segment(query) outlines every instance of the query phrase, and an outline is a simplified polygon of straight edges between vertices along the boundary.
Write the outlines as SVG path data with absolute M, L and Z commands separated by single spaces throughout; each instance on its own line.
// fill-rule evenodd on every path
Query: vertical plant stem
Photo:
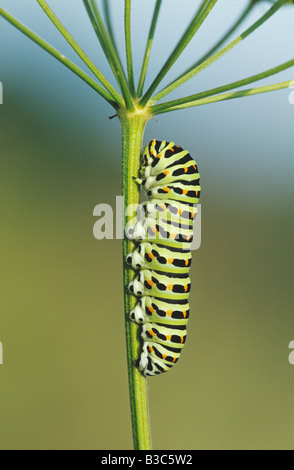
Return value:
M 144 86 L 150 57 L 151 50 L 158 19 L 159 14 L 162 3 L 162 0 L 157 0 L 154 11 L 150 28 L 146 47 L 140 76 L 139 81 L 137 92 L 138 97 L 142 96 Z
M 108 51 L 106 43 L 101 31 L 98 23 L 94 15 L 90 4 L 87 0 L 83 0 L 84 5 L 94 30 L 103 50 L 106 57 L 113 71 L 113 61 L 111 56 Z
M 107 29 L 109 36 L 109 37 L 118 56 L 119 56 L 118 50 L 116 42 L 114 33 L 111 19 L 110 4 L 109 0 L 103 0 L 102 6 L 106 24 Z
M 98 37 L 99 41 L 102 40 L 102 47 L 105 46 L 106 54 L 107 57 L 125 100 L 126 106 L 128 110 L 134 110 L 131 95 L 121 62 L 116 50 L 108 34 L 101 16 L 100 11 L 97 5 L 94 0 L 87 1 L 90 7 L 93 15 L 93 19 L 97 26 L 96 33 L 98 32 Z M 91 19 L 91 13 L 90 16 Z
M 141 344 L 137 325 L 130 321 L 129 315 L 131 310 L 135 306 L 136 298 L 128 292 L 128 285 L 134 277 L 134 273 L 130 268 L 125 261 L 128 253 L 134 248 L 134 244 L 125 237 L 123 243 L 124 299 L 127 353 L 131 414 L 134 445 L 135 450 L 150 450 L 151 445 L 146 378 L 139 372 L 134 363 L 140 352 L 141 348 Z M 150 113 L 145 110 L 133 113 L 127 112 L 124 110 L 119 110 L 118 114 L 121 122 L 122 130 L 122 167 L 124 207 L 125 215 L 124 219 L 125 225 L 132 218 L 132 214 L 126 215 L 126 208 L 130 206 L 139 204 L 139 190 L 138 185 L 134 182 L 133 177 L 138 175 L 143 138 L 145 127 L 150 117 Z
M 125 0 L 125 34 L 126 52 L 127 66 L 128 78 L 129 88 L 132 96 L 135 97 L 135 84 L 134 79 L 133 60 L 132 56 L 131 27 L 131 0 Z

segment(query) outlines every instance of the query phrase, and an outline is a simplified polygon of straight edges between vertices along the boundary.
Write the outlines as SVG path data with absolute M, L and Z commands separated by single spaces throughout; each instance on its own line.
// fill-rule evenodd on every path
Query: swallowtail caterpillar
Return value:
M 190 312 L 188 300 L 191 285 L 189 274 L 191 263 L 191 245 L 193 238 L 193 227 L 200 195 L 200 177 L 196 163 L 189 152 L 170 142 L 152 140 L 146 148 L 141 158 L 139 176 L 133 178 L 147 193 L 148 201 L 142 204 L 144 219 L 139 218 L 135 224 L 127 227 L 127 236 L 136 243 L 136 248 L 127 257 L 127 262 L 136 272 L 136 276 L 129 286 L 130 292 L 138 298 L 138 303 L 130 313 L 130 319 L 142 326 L 141 334 L 143 341 L 142 351 L 135 364 L 145 376 L 152 376 L 168 371 L 178 360 L 186 340 L 187 326 Z

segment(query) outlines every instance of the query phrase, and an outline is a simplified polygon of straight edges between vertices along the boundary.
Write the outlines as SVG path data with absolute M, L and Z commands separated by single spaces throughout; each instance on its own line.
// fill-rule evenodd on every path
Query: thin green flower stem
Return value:
M 115 77 L 119 85 L 126 103 L 127 109 L 131 111 L 135 109 L 134 108 L 131 95 L 121 61 L 117 51 L 105 27 L 99 10 L 95 0 L 89 0 L 95 18 L 105 43 L 113 64 Z
M 199 15 L 203 13 L 204 9 L 207 5 L 207 2 L 208 4 L 209 0 L 203 0 L 201 5 L 200 6 L 198 10 L 198 13 Z
M 102 7 L 103 5 L 103 11 L 105 18 L 106 25 L 109 36 L 109 37 L 118 56 L 119 56 L 116 42 L 112 25 L 110 9 L 110 4 L 109 0 L 103 0 Z
M 125 0 L 125 41 L 126 51 L 127 67 L 128 77 L 129 89 L 133 98 L 136 94 L 135 89 L 134 75 L 133 64 L 132 52 L 131 31 L 131 0 Z
M 81 48 L 76 42 L 59 20 L 47 4 L 45 0 L 37 0 L 37 1 L 46 14 L 55 26 L 77 54 L 91 71 L 94 75 L 106 89 L 111 95 L 114 99 L 119 105 L 124 106 L 124 103 L 120 95 L 104 76 Z
M 162 112 L 166 109 L 176 106 L 191 103 L 204 98 L 222 93 L 237 88 L 247 85 L 266 78 L 281 72 L 290 68 L 294 66 L 294 59 L 256 75 L 248 77 L 244 79 L 222 86 L 209 90 L 199 93 L 175 100 L 156 105 L 151 108 L 153 114 L 158 114 L 158 112 Z
M 116 79 L 118 83 L 125 101 L 128 110 L 134 110 L 132 99 L 125 74 L 119 57 L 108 34 L 103 21 L 99 10 L 97 5 L 94 0 L 89 0 L 89 3 L 96 21 L 105 45 L 107 52 L 107 59 L 109 56 L 111 61 L 110 63 Z
M 127 239 L 126 235 L 124 235 L 123 246 L 123 262 L 125 321 L 128 371 L 132 426 L 134 445 L 135 450 L 151 450 L 151 444 L 148 403 L 147 390 L 147 383 L 146 379 L 135 366 L 135 360 L 139 355 L 142 349 L 142 346 L 139 335 L 139 326 L 130 320 L 130 311 L 135 307 L 137 300 L 128 290 L 129 283 L 134 279 L 134 272 L 126 262 L 126 257 L 134 248 L 134 243 Z M 140 201 L 139 196 L 139 188 L 132 177 L 138 175 L 140 164 L 140 158 L 145 127 L 151 116 L 149 110 L 144 110 L 133 113 L 130 113 L 123 110 L 119 110 L 118 115 L 120 119 L 122 128 L 122 182 L 125 214 L 124 227 L 133 218 L 134 214 L 127 213 L 127 208 L 137 208 Z
M 202 63 L 204 62 L 216 52 L 220 49 L 222 45 L 226 42 L 244 21 L 248 16 L 253 9 L 256 4 L 256 0 L 251 0 L 249 4 L 241 14 L 239 18 L 237 20 L 233 25 L 221 39 L 203 56 L 185 72 L 181 74 L 179 78 L 181 78 L 192 70 L 193 70 Z
M 110 104 L 116 109 L 118 108 L 118 104 L 109 93 L 75 64 L 67 58 L 61 53 L 17 20 L 8 13 L 4 9 L 0 8 L 0 16 L 1 16 L 17 29 L 43 49 L 73 72 L 91 87 Z
M 137 92 L 138 97 L 141 97 L 142 95 L 145 82 L 150 56 L 152 46 L 155 32 L 162 3 L 162 0 L 157 0 L 155 7 L 153 16 L 148 36 L 147 43 L 144 55 L 142 67 L 138 85 Z
M 203 10 L 199 15 L 199 9 L 197 12 L 189 26 L 174 50 L 166 62 L 153 82 L 143 97 L 140 101 L 140 106 L 143 107 L 147 104 L 153 93 L 174 64 L 187 46 L 190 42 L 205 20 L 217 2 L 219 0 L 209 0 Z
M 173 82 L 152 98 L 152 103 L 155 103 L 161 100 L 170 93 L 202 71 L 222 57 L 249 36 L 263 24 L 279 10 L 288 0 L 278 0 L 273 7 L 272 7 L 258 20 L 238 37 L 226 46 L 212 56 L 207 60 L 201 64 L 196 67 L 188 73 Z
M 181 105 L 174 106 L 161 111 L 157 111 L 155 114 L 161 114 L 173 111 L 194 107 L 214 103 L 234 99 L 244 97 L 257 95 L 287 88 L 294 87 L 294 79 L 291 80 L 266 86 L 229 93 L 223 94 L 194 101 Z M 154 115 L 154 110 L 152 114 Z
M 92 25 L 94 30 L 103 50 L 106 57 L 113 71 L 113 63 L 112 58 L 109 53 L 104 39 L 98 24 L 88 0 L 83 0 L 84 5 Z

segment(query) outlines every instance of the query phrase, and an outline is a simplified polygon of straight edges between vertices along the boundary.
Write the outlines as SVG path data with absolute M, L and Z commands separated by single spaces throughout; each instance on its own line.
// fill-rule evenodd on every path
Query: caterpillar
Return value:
M 142 326 L 141 335 L 143 341 L 142 350 L 136 361 L 136 366 L 146 376 L 154 376 L 168 371 L 178 360 L 186 341 L 188 320 L 190 313 L 188 298 L 191 288 L 189 273 L 191 265 L 191 245 L 193 238 L 193 226 L 196 216 L 200 193 L 200 177 L 197 164 L 187 151 L 171 142 L 152 140 L 147 146 L 141 157 L 139 175 L 133 179 L 147 192 L 148 200 L 141 205 L 142 218 L 137 215 L 136 221 L 128 224 L 126 231 L 127 237 L 135 242 L 135 249 L 126 257 L 127 264 L 137 272 L 134 279 L 129 285 L 129 292 L 136 296 L 138 301 L 135 307 L 130 313 L 130 319 Z

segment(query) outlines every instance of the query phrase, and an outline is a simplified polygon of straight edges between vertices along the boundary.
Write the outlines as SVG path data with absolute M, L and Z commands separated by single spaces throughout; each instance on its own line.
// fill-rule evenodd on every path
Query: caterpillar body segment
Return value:
M 133 252 L 128 255 L 127 261 L 135 270 L 146 269 L 169 273 L 188 273 L 191 266 L 192 260 L 191 252 L 178 248 L 179 249 L 166 246 L 161 246 L 158 250 L 158 244 L 147 242 L 143 242 Z
M 190 185 L 179 182 L 177 183 L 157 186 L 152 188 L 148 190 L 147 195 L 150 199 L 154 198 L 163 199 L 168 199 L 185 202 L 191 204 L 196 204 L 199 202 L 200 186 L 199 184 L 195 185 L 192 181 Z
M 181 351 L 180 347 L 179 349 L 174 347 L 168 347 L 167 345 L 163 345 L 159 343 L 155 344 L 154 342 L 150 342 L 146 340 L 144 344 L 143 350 L 153 358 L 157 359 L 163 362 L 167 366 L 171 366 L 177 362 L 180 357 Z
M 141 270 L 133 282 L 130 283 L 129 288 L 131 293 L 137 296 L 144 296 L 149 295 L 153 297 L 168 299 L 184 299 L 188 298 L 191 287 L 190 279 L 188 273 L 179 274 L 167 273 L 161 273 L 156 271 L 146 270 Z
M 144 213 L 144 218 L 149 218 L 168 221 L 176 223 L 179 225 L 188 225 L 193 227 L 197 212 L 197 205 L 189 205 L 177 201 L 169 200 L 163 201 L 159 199 L 153 199 L 153 202 L 148 201 L 144 202 L 141 206 Z
M 141 164 L 138 176 L 134 176 L 135 181 L 146 191 L 148 200 L 141 204 L 141 213 L 137 215 L 137 219 L 129 224 L 126 229 L 127 237 L 137 243 L 135 249 L 127 257 L 127 262 L 137 273 L 134 279 L 129 285 L 129 291 L 139 299 L 136 306 L 130 313 L 130 319 L 141 326 L 142 350 L 135 364 L 145 376 L 158 375 L 168 371 L 178 360 L 186 341 L 187 331 L 187 324 L 190 314 L 188 297 L 191 289 L 191 283 L 189 275 L 192 260 L 191 253 L 191 244 L 193 240 L 193 226 L 197 213 L 197 205 L 200 195 L 200 177 L 197 164 L 188 152 L 171 142 L 152 140 L 145 149 L 141 158 Z
M 149 188 L 154 188 L 155 185 L 166 185 L 178 183 L 180 180 L 183 185 L 190 186 L 192 185 L 195 186 L 199 185 L 199 180 L 200 176 L 197 170 L 197 166 L 190 162 L 187 166 L 177 165 L 159 172 L 147 177 L 146 179 L 142 180 L 142 183 L 148 192 Z
M 134 309 L 130 313 L 131 320 L 139 324 L 148 323 L 179 325 L 186 325 L 190 314 L 188 299 L 175 300 L 155 298 L 148 296 L 143 296 L 139 301 Z
M 156 219 L 149 217 L 142 221 L 140 219 L 135 225 L 127 226 L 126 230 L 128 238 L 137 242 L 148 242 L 189 251 L 193 240 L 193 226 L 187 225 L 183 223 L 182 225 L 169 221 L 164 218 Z
M 143 340 L 147 341 L 151 341 L 154 343 L 158 343 L 170 347 L 175 347 L 182 349 L 184 346 L 186 340 L 187 332 L 186 325 L 173 327 L 169 326 L 148 323 L 143 325 L 142 332 L 142 336 Z

